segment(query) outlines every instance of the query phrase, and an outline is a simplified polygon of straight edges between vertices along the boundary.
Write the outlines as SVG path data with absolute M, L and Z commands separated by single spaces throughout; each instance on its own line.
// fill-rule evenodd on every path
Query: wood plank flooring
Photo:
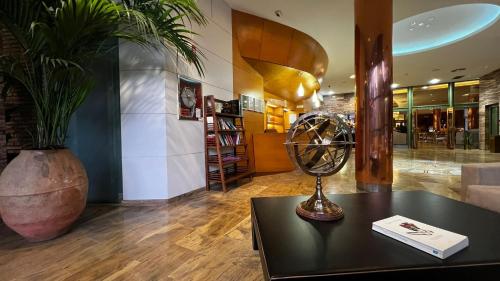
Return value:
M 46 242 L 30 244 L 0 223 L 0 280 L 194 280 L 262 280 L 262 272 L 258 254 L 251 247 L 249 198 L 261 196 L 308 195 L 314 190 L 314 178 L 296 171 L 288 173 L 256 177 L 252 182 L 242 181 L 243 184 L 227 193 L 202 191 L 161 206 L 135 206 L 107 205 L 89 206 L 72 231 L 61 238 Z M 448 150 L 440 148 L 429 147 L 417 150 L 396 149 L 394 160 L 394 190 L 412 190 L 423 189 L 455 199 L 460 197 L 452 188 L 460 185 L 460 164 L 467 162 L 500 162 L 500 156 L 483 151 Z M 354 156 L 347 165 L 336 175 L 323 179 L 326 193 L 355 193 L 354 166 Z

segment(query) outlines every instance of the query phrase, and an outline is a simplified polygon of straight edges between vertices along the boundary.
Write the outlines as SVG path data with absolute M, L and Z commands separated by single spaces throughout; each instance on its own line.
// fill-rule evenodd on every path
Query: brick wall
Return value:
M 343 114 L 351 113 L 355 112 L 355 97 L 354 93 L 347 93 L 345 94 L 340 94 L 336 95 L 324 96 L 322 105 L 319 110 Z
M 487 149 L 486 140 L 486 124 L 488 121 L 486 117 L 485 110 L 487 105 L 495 104 L 500 102 L 500 69 L 497 70 L 485 75 L 480 78 L 479 108 L 479 118 L 480 140 L 480 149 Z
M 19 86 L 13 86 L 5 96 L 0 95 L 0 172 L 5 167 L 7 163 L 17 155 L 22 148 L 32 148 L 32 139 L 30 133 L 34 127 L 33 103 L 29 95 Z M 0 54 L 18 54 L 22 52 L 22 48 L 17 43 L 15 39 L 4 26 L 0 25 Z M 4 78 L 0 74 L 0 92 L 5 85 Z

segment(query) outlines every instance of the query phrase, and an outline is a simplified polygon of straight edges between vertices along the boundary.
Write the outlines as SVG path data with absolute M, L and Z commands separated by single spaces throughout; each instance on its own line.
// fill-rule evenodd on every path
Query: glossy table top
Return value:
M 320 277 L 325 275 L 364 274 L 372 272 L 382 272 L 391 273 L 418 269 L 421 273 L 429 271 L 440 271 L 444 269 L 461 277 L 459 267 L 477 265 L 475 269 L 468 267 L 467 271 L 471 274 L 480 270 L 484 275 L 500 274 L 500 214 L 496 213 L 423 191 L 400 191 L 389 193 L 368 193 L 337 195 L 328 195 L 329 199 L 344 208 L 345 218 L 337 222 L 321 222 L 302 219 L 295 212 L 296 205 L 308 197 L 303 196 L 283 197 L 252 198 L 252 219 L 264 268 L 269 274 L 268 278 L 272 280 L 289 277 L 312 276 Z M 437 258 L 371 230 L 372 222 L 392 216 L 396 214 L 454 232 L 468 236 L 470 246 L 445 260 Z

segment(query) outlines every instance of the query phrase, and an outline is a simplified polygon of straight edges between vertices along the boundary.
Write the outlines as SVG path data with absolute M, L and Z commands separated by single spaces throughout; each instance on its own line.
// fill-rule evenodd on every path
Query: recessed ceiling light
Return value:
M 424 86 L 420 89 L 424 89 L 424 90 L 429 88 L 427 87 L 429 86 Z
M 353 74 L 348 78 L 353 79 L 355 78 L 355 75 Z
M 435 84 L 440 82 L 442 80 L 435 78 L 433 79 L 432 79 L 428 82 L 431 84 Z
M 391 88 L 394 89 L 400 86 L 400 84 L 394 83 L 392 85 L 391 83 Z

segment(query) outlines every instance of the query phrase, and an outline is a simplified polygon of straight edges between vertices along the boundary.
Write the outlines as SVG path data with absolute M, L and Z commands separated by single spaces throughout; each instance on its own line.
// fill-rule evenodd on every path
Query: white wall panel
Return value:
M 193 154 L 187 154 L 183 155 L 169 156 L 167 162 L 167 167 L 169 175 L 168 180 L 168 197 L 171 198 L 194 190 L 205 186 L 204 154 L 205 153 L 197 153 Z M 199 164 L 203 162 L 203 166 Z
M 146 49 L 138 45 L 123 41 L 120 41 L 119 50 L 120 70 L 136 70 L 157 69 L 161 70 L 165 69 L 166 62 L 168 57 L 166 52 L 162 52 L 153 50 Z M 172 72 L 175 69 L 171 69 Z
M 203 122 L 198 121 L 178 120 L 177 115 L 167 114 L 167 156 L 188 154 L 204 152 L 204 133 Z
M 210 52 L 206 52 L 207 61 L 206 66 L 204 81 L 212 85 L 217 85 L 217 87 L 224 89 L 228 91 L 233 91 L 233 69 L 232 63 L 217 56 Z
M 200 77 L 194 67 L 179 60 L 175 54 L 167 53 L 149 52 L 139 47 L 128 44 L 120 44 L 121 96 L 122 126 L 122 146 L 124 193 L 124 200 L 142 200 L 171 198 L 205 186 L 204 149 L 203 122 L 179 120 L 177 115 L 178 107 L 177 100 L 178 74 L 202 81 L 203 95 L 213 95 L 220 99 L 229 100 L 233 98 L 232 40 L 231 33 L 231 8 L 222 0 L 198 0 L 199 6 L 208 18 L 208 24 L 205 28 L 192 27 L 202 37 L 194 37 L 205 55 L 205 77 Z
M 216 22 L 223 30 L 230 34 L 232 34 L 232 24 L 231 9 L 230 7 L 225 1 L 221 0 L 212 0 L 212 20 Z
M 166 72 L 159 70 L 150 70 L 128 71 L 121 70 L 120 75 L 120 95 L 121 113 L 166 113 L 166 107 L 165 80 Z
M 166 199 L 168 198 L 167 167 L 167 159 L 164 157 L 138 157 L 128 158 L 124 157 L 122 160 L 123 180 L 123 200 L 143 200 Z
M 122 153 L 122 157 L 164 157 L 167 155 L 166 146 L 166 114 L 122 114 L 121 119 Z

